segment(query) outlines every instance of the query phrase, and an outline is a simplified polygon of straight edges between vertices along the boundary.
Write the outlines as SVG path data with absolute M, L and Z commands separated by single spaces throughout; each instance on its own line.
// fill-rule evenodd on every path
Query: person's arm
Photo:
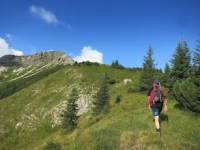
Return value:
M 165 97 L 164 104 L 164 110 L 167 111 L 168 110 L 167 103 L 167 99 Z
M 151 111 L 151 108 L 149 102 L 150 96 L 148 96 L 148 106 Z
M 166 94 L 164 90 L 165 89 L 162 89 L 162 93 L 164 96 L 164 103 L 163 101 L 164 105 L 164 111 L 167 111 L 168 110 L 167 103 Z
M 150 104 L 150 96 L 153 89 L 154 88 L 150 88 L 147 94 L 148 98 L 148 106 L 149 110 L 152 110 Z

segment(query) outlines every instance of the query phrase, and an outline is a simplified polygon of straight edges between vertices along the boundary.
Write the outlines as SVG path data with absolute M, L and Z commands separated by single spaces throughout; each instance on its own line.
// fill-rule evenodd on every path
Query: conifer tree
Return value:
M 104 74 L 100 82 L 100 87 L 98 91 L 97 90 L 97 94 L 94 101 L 93 102 L 94 107 L 92 108 L 93 110 L 93 114 L 96 115 L 97 115 L 102 112 L 107 113 L 109 112 L 110 108 L 110 100 L 109 102 L 110 98 L 108 85 L 108 81 L 109 79 L 107 73 L 104 73 Z
M 117 59 L 115 62 L 115 67 L 118 67 L 119 65 L 119 63 Z
M 197 39 L 197 44 L 194 52 L 193 63 L 194 64 L 193 67 L 193 78 L 194 84 L 198 86 L 199 88 L 200 86 L 200 38 L 198 41 Z
M 77 101 L 79 97 L 76 89 L 72 89 L 72 92 L 70 94 L 65 110 L 63 110 L 61 115 L 62 119 L 62 126 L 65 131 L 65 133 L 71 133 L 77 126 L 77 120 L 78 118 L 77 113 L 78 109 L 77 108 L 78 106 L 76 102 Z
M 114 61 L 113 61 L 111 65 L 112 68 L 120 69 L 124 69 L 124 66 L 121 65 L 118 60 Z
M 174 57 L 170 60 L 171 64 L 171 71 L 170 80 L 169 91 L 168 93 L 170 97 L 174 96 L 173 92 L 173 88 L 174 84 L 177 80 L 182 80 L 188 78 L 190 74 L 191 66 L 190 62 L 191 60 L 191 53 L 188 47 L 186 40 L 182 40 L 184 41 L 179 41 L 175 50 L 174 54 L 171 56 Z
M 183 41 L 179 41 L 177 46 L 175 50 L 175 53 L 171 56 L 174 57 L 170 60 L 172 67 L 172 76 L 173 76 L 177 79 L 184 79 L 188 77 L 189 76 L 189 72 L 191 67 L 190 60 L 191 62 L 191 54 L 186 41 L 185 40 Z
M 154 61 L 155 61 L 152 57 L 154 53 L 153 49 L 151 45 L 150 44 L 147 52 L 147 56 L 144 56 L 143 68 L 141 73 L 140 82 L 140 86 L 139 84 L 140 91 L 144 91 L 148 90 L 151 86 L 153 82 L 153 80 L 157 77 L 156 72 Z
M 169 87 L 170 79 L 170 75 L 171 71 L 170 67 L 168 63 L 166 63 L 163 76 L 163 80 L 162 84 L 166 87 L 168 88 Z
M 186 78 L 188 79 L 181 80 L 177 80 L 174 85 L 173 88 L 174 95 L 176 100 L 186 109 L 188 109 L 195 112 L 200 112 L 200 102 L 199 91 L 199 87 L 198 87 L 194 84 L 192 79 L 191 78 L 191 77 Z
M 115 64 L 114 60 L 113 62 L 112 60 L 111 67 L 113 67 L 114 69 Z
M 197 43 L 194 53 L 193 62 L 195 66 L 200 67 L 200 39 L 198 41 L 197 39 Z M 198 36 L 200 37 L 200 35 Z
M 174 84 L 173 89 L 173 93 L 176 100 L 185 108 L 195 112 L 200 112 L 200 98 L 199 93 L 200 87 L 200 68 L 199 70 L 200 60 L 200 49 L 199 51 L 200 45 L 199 40 L 197 40 L 198 44 L 196 48 L 196 53 L 195 51 L 193 60 L 194 64 L 191 70 L 190 69 L 181 71 L 185 71 L 185 77 L 184 75 L 180 76 L 184 78 L 179 79 L 181 78 L 176 77 L 177 80 L 176 81 Z M 189 56 L 187 58 L 188 62 L 190 61 L 189 53 L 188 51 L 188 55 L 185 54 L 185 56 Z M 184 66 L 190 68 L 189 67 L 189 63 L 186 65 Z M 190 75 L 187 74 L 189 71 Z M 184 59 L 183 61 L 185 61 Z M 192 69 L 192 73 L 191 71 Z M 182 74 L 184 74 L 183 72 Z

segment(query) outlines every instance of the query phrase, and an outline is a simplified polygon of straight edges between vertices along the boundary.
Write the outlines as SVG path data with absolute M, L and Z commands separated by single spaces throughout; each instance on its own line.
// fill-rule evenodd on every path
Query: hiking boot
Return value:
M 157 133 L 158 136 L 161 137 L 161 130 L 160 129 L 156 129 Z
M 157 132 L 157 134 L 160 138 L 161 136 L 161 132 Z

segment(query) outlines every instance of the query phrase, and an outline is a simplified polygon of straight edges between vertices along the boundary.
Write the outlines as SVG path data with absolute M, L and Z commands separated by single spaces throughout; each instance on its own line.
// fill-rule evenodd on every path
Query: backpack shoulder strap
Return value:
M 155 95 L 156 94 L 155 89 L 152 89 L 150 96 L 149 101 L 150 106 L 152 106 Z
M 163 88 L 162 90 L 161 88 L 162 94 L 165 98 L 166 96 L 166 94 Z

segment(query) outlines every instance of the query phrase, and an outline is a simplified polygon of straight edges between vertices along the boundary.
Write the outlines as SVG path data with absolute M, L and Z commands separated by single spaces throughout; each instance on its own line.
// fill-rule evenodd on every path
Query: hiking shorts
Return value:
M 151 108 L 154 116 L 159 116 L 162 110 L 162 107 L 153 107 Z

